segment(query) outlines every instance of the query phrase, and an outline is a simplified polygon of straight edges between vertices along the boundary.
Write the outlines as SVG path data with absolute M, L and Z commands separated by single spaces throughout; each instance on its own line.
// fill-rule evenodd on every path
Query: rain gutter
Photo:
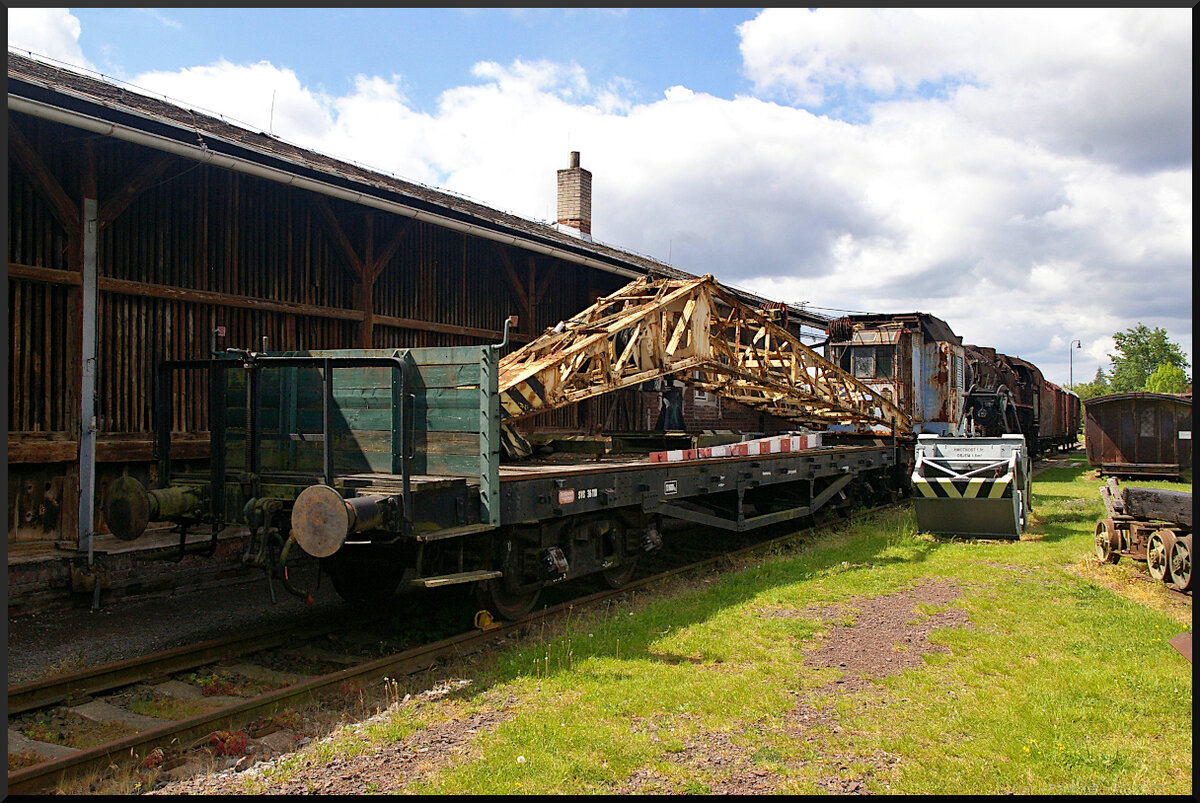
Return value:
M 10 78 L 8 100 L 10 110 L 122 140 L 204 163 L 412 218 L 427 223 L 543 254 L 632 279 L 639 278 L 645 274 L 563 248 L 450 217 L 397 201 L 312 178 L 250 158 L 222 152 L 213 146 L 255 152 L 246 146 L 232 144 L 198 131 L 187 131 L 186 136 L 194 136 L 199 144 L 191 144 L 172 137 L 154 133 L 11 93 L 16 81 Z M 309 172 L 319 172 L 295 164 L 276 156 L 264 157 Z M 164 127 L 184 132 L 175 126 L 157 121 Z M 390 194 L 394 191 L 379 189 Z

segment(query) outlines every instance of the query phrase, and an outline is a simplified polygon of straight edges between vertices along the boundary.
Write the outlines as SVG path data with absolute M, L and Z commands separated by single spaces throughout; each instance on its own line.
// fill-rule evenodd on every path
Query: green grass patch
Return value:
M 220 703 L 214 703 L 201 700 L 188 700 L 162 696 L 145 696 L 132 699 L 127 706 L 128 710 L 136 714 L 168 720 L 182 720 L 208 712 L 220 707 Z
M 843 791 L 857 783 L 876 793 L 941 794 L 1191 794 L 1192 666 L 1166 643 L 1190 625 L 1191 603 L 1146 580 L 1129 581 L 1115 572 L 1137 572 L 1135 565 L 1100 565 L 1092 553 L 1093 524 L 1103 515 L 1098 479 L 1078 454 L 1035 478 L 1031 528 L 1019 542 L 952 540 L 917 533 L 911 510 L 894 511 L 776 548 L 738 571 L 670 582 L 662 589 L 635 593 L 627 602 L 540 628 L 528 640 L 470 669 L 472 683 L 432 705 L 393 705 L 385 717 L 310 753 L 309 761 L 360 750 L 364 744 L 420 743 L 423 729 L 480 711 L 505 711 L 470 738 L 470 748 L 446 756 L 427 773 L 410 779 L 403 792 L 447 794 L 707 793 L 736 790 L 746 778 L 769 778 L 769 791 L 804 794 Z M 881 677 L 868 677 L 856 692 L 844 692 L 847 669 L 814 666 L 809 656 L 828 641 L 830 628 L 854 624 L 856 605 L 931 582 L 948 583 L 961 593 L 948 604 L 920 606 L 909 622 L 952 606 L 965 613 L 970 625 L 943 627 L 928 636 L 939 652 L 916 642 L 895 649 L 922 650 L 920 665 Z M 825 620 L 815 612 L 838 605 L 846 612 Z
M 65 746 L 82 750 L 131 735 L 137 730 L 118 722 L 96 722 L 66 711 L 50 720 L 37 717 L 23 721 L 16 728 L 27 737 L 32 740 Z

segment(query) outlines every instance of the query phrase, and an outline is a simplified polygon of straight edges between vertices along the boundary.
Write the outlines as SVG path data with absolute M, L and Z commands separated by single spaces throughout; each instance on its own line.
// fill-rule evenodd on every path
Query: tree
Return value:
M 1161 363 L 1148 378 L 1145 387 L 1145 391 L 1159 393 L 1182 393 L 1186 391 L 1188 382 L 1187 377 L 1182 368 L 1168 363 Z
M 1113 335 L 1118 353 L 1107 355 L 1112 363 L 1111 382 L 1112 392 L 1135 392 L 1143 390 L 1150 375 L 1159 365 L 1168 364 L 1183 369 L 1189 366 L 1179 346 L 1167 340 L 1167 331 L 1158 326 L 1151 330 L 1140 322 L 1137 326 Z
M 1106 376 L 1102 367 L 1098 367 L 1095 378 L 1091 382 L 1085 383 L 1078 383 L 1071 388 L 1079 397 L 1081 401 L 1101 396 L 1107 395 L 1113 392 L 1107 376 Z

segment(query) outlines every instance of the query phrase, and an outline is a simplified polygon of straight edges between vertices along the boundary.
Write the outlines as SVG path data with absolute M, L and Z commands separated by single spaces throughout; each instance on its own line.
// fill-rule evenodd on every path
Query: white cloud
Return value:
M 179 30 L 183 29 L 183 24 L 176 20 L 166 16 L 156 9 L 150 8 L 138 8 L 136 11 L 147 16 L 156 21 L 164 27 Z
M 762 92 L 775 92 L 807 108 L 850 103 L 866 90 L 878 100 L 938 89 L 959 115 L 1010 138 L 1027 139 L 1070 155 L 1081 154 L 1136 170 L 1191 165 L 1191 11 L 1181 8 L 1141 10 L 1065 9 L 908 10 L 824 9 L 818 10 L 770 9 L 740 26 L 746 74 Z
M 8 45 L 75 66 L 92 69 L 93 65 L 84 56 L 79 43 L 81 28 L 80 21 L 65 8 L 8 8 Z
M 248 65 L 238 65 L 222 60 L 213 64 L 172 72 L 147 72 L 132 78 L 130 82 L 134 85 L 168 97 L 186 107 L 217 114 L 256 130 L 269 131 L 277 125 L 288 130 L 311 132 L 321 135 L 333 124 L 327 109 L 329 99 L 302 86 L 293 70 L 277 68 L 266 61 Z
M 964 340 L 1030 360 L 1055 382 L 1090 379 L 1112 350 L 1111 334 L 1138 323 L 1162 327 L 1191 355 L 1191 273 L 1190 38 L 1165 24 L 1181 17 L 1150 12 L 1071 12 L 1064 18 L 1045 12 L 771 12 L 743 25 L 745 70 L 770 97 L 718 98 L 679 84 L 653 102 L 635 103 L 626 86 L 595 86 L 579 65 L 531 61 L 476 64 L 473 83 L 444 91 L 434 112 L 417 113 L 404 94 L 404 76 L 357 76 L 352 91 L 337 97 L 306 86 L 284 65 L 223 63 L 134 77 L 132 83 L 226 115 L 305 147 L 458 193 L 534 220 L 554 219 L 556 175 L 574 149 L 593 175 L 593 233 L 597 239 L 773 298 L 835 310 L 924 311 L 943 317 Z M 842 103 L 865 87 L 875 93 L 864 120 L 844 120 L 780 101 L 838 95 Z M 945 92 L 929 98 L 911 90 L 950 79 Z

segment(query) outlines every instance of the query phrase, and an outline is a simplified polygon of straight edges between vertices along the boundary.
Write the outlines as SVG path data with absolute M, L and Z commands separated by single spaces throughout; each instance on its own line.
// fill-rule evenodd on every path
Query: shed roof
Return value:
M 16 105 L 16 110 L 49 108 L 64 112 L 63 122 L 78 122 L 88 118 L 114 126 L 113 130 L 135 130 L 147 134 L 164 145 L 190 148 L 260 165 L 269 169 L 360 193 L 364 198 L 400 204 L 426 214 L 424 220 L 445 225 L 457 222 L 509 238 L 513 245 L 545 252 L 549 248 L 566 258 L 596 267 L 606 266 L 628 273 L 686 279 L 698 277 L 642 255 L 565 234 L 552 226 L 507 213 L 457 195 L 372 170 L 285 142 L 268 132 L 257 132 L 207 114 L 135 91 L 113 80 L 60 67 L 8 50 L 8 93 L 12 110 L 14 97 L 27 101 L 27 106 Z M 825 329 L 830 319 L 796 305 L 788 305 L 789 317 L 809 327 Z M 756 307 L 769 300 L 731 286 L 734 293 Z
M 1175 394 L 1144 392 L 1129 392 L 1125 393 L 1109 394 L 1084 400 L 1083 404 L 1088 407 L 1099 406 L 1112 402 L 1127 401 L 1144 401 L 1151 404 L 1158 403 L 1177 404 L 1191 406 L 1191 396 L 1187 394 Z
M 854 327 L 876 327 L 889 325 L 900 326 L 910 329 L 920 328 L 929 339 L 935 341 L 946 341 L 962 345 L 962 336 L 957 336 L 946 322 L 930 314 L 921 312 L 910 313 L 871 313 L 849 314 L 840 319 L 847 322 Z

